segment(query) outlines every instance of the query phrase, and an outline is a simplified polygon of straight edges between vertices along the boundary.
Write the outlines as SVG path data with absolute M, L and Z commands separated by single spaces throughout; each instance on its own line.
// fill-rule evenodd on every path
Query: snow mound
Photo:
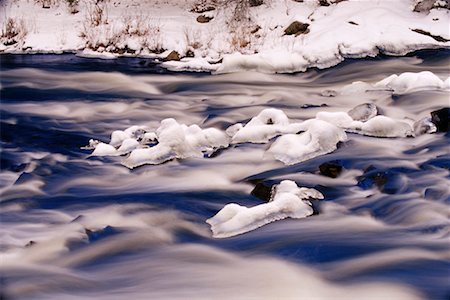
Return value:
M 376 116 L 376 105 L 362 104 L 349 111 L 350 113 L 342 112 L 318 112 L 316 115 L 316 119 L 330 123 L 343 129 L 348 132 L 361 134 L 364 135 L 376 137 L 404 137 L 413 136 L 414 129 L 408 122 L 391 118 L 389 117 L 380 115 Z M 368 119 L 366 121 L 361 121 L 355 120 L 348 114 L 352 113 L 355 118 L 362 120 Z M 423 132 L 431 133 L 431 130 L 426 130 Z
M 203 153 L 210 154 L 220 148 L 228 147 L 229 143 L 229 137 L 224 133 L 217 129 L 213 128 L 202 129 L 197 125 L 188 126 L 183 124 L 179 124 L 175 119 L 169 118 L 161 121 L 160 127 L 157 129 L 155 134 L 158 144 L 152 147 L 141 149 L 134 149 L 131 153 L 122 163 L 127 167 L 132 168 L 146 164 L 160 164 L 176 158 L 181 159 L 193 157 L 203 157 Z M 150 137 L 154 137 L 151 133 Z
M 275 221 L 290 218 L 304 218 L 313 214 L 313 210 L 310 203 L 307 199 L 312 198 L 319 199 L 323 199 L 323 195 L 318 190 L 302 187 L 300 189 L 294 181 L 284 180 L 272 190 L 272 200 L 267 203 L 255 206 L 250 208 L 233 203 L 227 205 L 223 208 L 214 216 L 205 222 L 211 225 L 211 229 L 215 238 L 224 238 L 234 236 L 248 232 Z
M 273 156 L 276 159 L 288 165 L 296 164 L 309 159 L 332 152 L 337 149 L 337 144 L 346 140 L 347 136 L 344 130 L 330 123 L 316 119 L 311 119 L 301 123 L 298 129 L 305 132 L 298 134 L 287 134 L 278 138 L 267 151 L 268 154 Z
M 400 94 L 422 90 L 429 90 L 444 89 L 445 87 L 444 82 L 437 76 L 433 73 L 428 71 L 424 71 L 418 73 L 406 72 L 399 75 L 394 74 L 376 83 L 374 87 L 379 87 L 392 89 L 396 94 Z
M 266 143 L 274 137 L 281 134 L 297 132 L 297 124 L 290 124 L 289 119 L 282 110 L 271 108 L 262 110 L 256 117 L 252 118 L 244 127 L 242 124 L 238 123 L 229 127 L 226 132 L 232 137 L 232 143 L 243 143 L 247 142 L 254 143 Z

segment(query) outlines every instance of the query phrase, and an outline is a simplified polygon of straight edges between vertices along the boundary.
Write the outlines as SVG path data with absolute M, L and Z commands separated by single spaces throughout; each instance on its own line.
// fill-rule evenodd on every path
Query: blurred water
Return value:
M 381 139 L 349 134 L 349 140 L 332 153 L 290 167 L 262 157 L 267 145 L 238 145 L 212 158 L 175 161 L 156 166 L 145 166 L 131 171 L 120 165 L 120 158 L 92 158 L 81 148 L 92 138 L 108 141 L 111 131 L 139 123 L 156 127 L 163 118 L 172 117 L 183 123 L 223 129 L 234 123 L 246 121 L 267 107 L 281 108 L 293 121 L 311 118 L 319 111 L 345 111 L 360 103 L 373 102 L 389 117 L 417 119 L 428 116 L 430 111 L 450 105 L 448 91 L 422 91 L 394 97 L 387 92 L 330 97 L 321 96 L 323 90 L 338 89 L 357 80 L 375 82 L 394 73 L 430 71 L 445 79 L 449 74 L 450 51 L 445 50 L 419 52 L 402 58 L 382 58 L 350 61 L 328 70 L 314 70 L 292 75 L 271 75 L 252 73 L 217 75 L 168 72 L 150 61 L 141 59 L 95 60 L 68 55 L 1 55 L 1 165 L 0 182 L 1 296 L 6 299 L 216 299 L 331 299 L 448 299 L 450 274 L 449 229 L 450 201 L 450 135 L 442 133 L 402 139 Z M 319 205 L 319 214 L 305 219 L 278 221 L 243 235 L 221 240 L 214 240 L 205 221 L 230 201 L 245 205 L 257 205 L 262 201 L 250 195 L 255 180 L 277 180 L 293 179 L 301 186 L 315 187 L 326 196 Z M 342 175 L 334 180 L 319 174 L 318 165 L 335 159 L 345 167 Z M 374 176 L 383 176 L 385 183 L 378 186 Z

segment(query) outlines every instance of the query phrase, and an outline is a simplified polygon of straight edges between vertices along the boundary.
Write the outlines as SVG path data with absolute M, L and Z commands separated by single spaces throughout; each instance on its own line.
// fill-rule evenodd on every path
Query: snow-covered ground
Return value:
M 236 3 L 245 1 L 151 0 L 5 0 L 0 2 L 0 17 L 2 29 L 0 40 L 0 53 L 24 53 L 73 51 L 80 55 L 112 58 L 122 55 L 165 58 L 175 50 L 181 59 L 164 62 L 165 67 L 175 70 L 205 70 L 217 72 L 231 72 L 243 70 L 253 70 L 270 73 L 303 71 L 310 67 L 328 68 L 347 58 L 374 56 L 378 54 L 402 55 L 415 50 L 431 48 L 450 48 L 450 42 L 448 1 L 421 0 L 430 4 L 434 8 L 417 11 L 417 0 L 377 0 L 371 1 L 359 0 L 329 1 L 331 5 L 323 6 L 316 0 L 295 1 L 291 0 L 267 0 L 261 5 L 241 10 L 236 14 Z M 285 34 L 285 30 L 295 21 L 302 23 L 303 28 L 299 34 Z M 199 15 L 212 19 L 205 23 L 197 22 Z M 201 13 L 206 8 L 215 9 Z

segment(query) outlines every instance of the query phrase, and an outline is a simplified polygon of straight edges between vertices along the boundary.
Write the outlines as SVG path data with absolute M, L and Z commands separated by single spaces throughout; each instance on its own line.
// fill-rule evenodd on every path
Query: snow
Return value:
M 444 82 L 437 76 L 431 72 L 427 71 L 423 71 L 418 73 L 408 72 L 403 73 L 399 75 L 394 74 L 376 83 L 373 87 L 384 87 L 392 89 L 396 94 L 400 94 L 422 90 L 430 90 L 441 89 L 445 88 Z
M 203 153 L 211 154 L 218 149 L 228 147 L 229 143 L 229 138 L 225 133 L 213 128 L 202 129 L 197 125 L 186 126 L 185 124 L 180 124 L 172 118 L 162 120 L 155 134 L 158 144 L 149 148 L 137 149 L 133 150 L 129 156 L 123 161 L 123 165 L 129 168 L 134 168 L 146 164 L 160 164 L 173 159 L 182 159 L 196 157 L 203 157 Z
M 205 222 L 211 225 L 211 229 L 215 238 L 225 238 L 245 233 L 256 229 L 260 227 L 278 220 L 289 218 L 304 218 L 313 214 L 313 210 L 310 203 L 307 199 L 313 198 L 318 199 L 323 199 L 323 195 L 318 190 L 307 188 L 299 188 L 294 181 L 284 180 L 272 190 L 272 198 L 270 202 L 258 205 L 250 208 L 233 203 L 227 205 L 223 208 L 214 216 Z
M 6 0 L 0 3 L 0 15 L 4 25 L 9 17 L 25 28 L 15 44 L 10 45 L 5 38 L 0 38 L 0 51 L 8 53 L 24 53 L 73 51 L 83 56 L 113 59 L 119 56 L 134 56 L 164 58 L 173 50 L 184 56 L 189 49 L 196 56 L 183 58 L 179 61 L 164 62 L 163 66 L 173 70 L 191 70 L 224 73 L 250 70 L 267 73 L 303 71 L 310 67 L 326 68 L 337 64 L 347 58 L 357 58 L 382 54 L 403 55 L 416 49 L 450 48 L 450 41 L 439 41 L 450 39 L 448 25 L 450 20 L 448 10 L 441 8 L 434 8 L 428 13 L 413 12 L 411 0 L 389 1 L 385 0 L 373 1 L 348 0 L 327 6 L 319 6 L 317 1 L 267 1 L 264 5 L 249 8 L 249 22 L 232 23 L 234 9 L 233 5 L 223 5 L 206 14 L 213 18 L 210 22 L 201 24 L 196 21 L 198 14 L 190 11 L 197 1 L 191 0 L 180 1 L 122 0 L 113 2 L 103 1 L 97 4 L 104 12 L 98 25 L 92 21 L 93 1 L 80 0 L 76 7 L 79 12 L 75 13 L 65 1 L 52 1 L 49 9 L 42 8 L 41 1 L 15 0 Z M 295 20 L 309 24 L 309 32 L 297 36 L 284 34 L 284 29 Z M 431 34 L 421 34 L 414 30 Z M 443 38 L 437 40 L 433 36 Z
M 290 133 L 298 131 L 295 124 L 289 124 L 289 119 L 282 110 L 271 108 L 262 111 L 255 117 L 250 120 L 244 127 L 239 123 L 231 126 L 227 129 L 227 133 L 232 137 L 232 143 L 243 143 L 247 142 L 254 143 L 266 143 L 275 136 L 285 133 Z
M 337 149 L 337 144 L 346 140 L 347 136 L 342 129 L 330 123 L 315 119 L 311 119 L 300 123 L 299 130 L 305 131 L 300 134 L 287 134 L 278 138 L 267 151 L 267 154 L 282 162 L 287 165 L 291 165 L 322 155 L 332 152 Z

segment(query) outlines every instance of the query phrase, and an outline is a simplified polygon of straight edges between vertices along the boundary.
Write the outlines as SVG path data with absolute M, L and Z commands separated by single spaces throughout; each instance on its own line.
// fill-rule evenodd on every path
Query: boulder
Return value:
M 447 132 L 449 131 L 450 111 L 450 107 L 445 107 L 447 108 L 442 108 L 438 110 L 431 112 L 431 122 L 435 124 L 438 132 Z
M 163 60 L 165 61 L 180 61 L 181 57 L 179 53 L 177 51 L 173 51 L 171 52 L 170 52 L 168 56 Z
M 319 168 L 320 174 L 331 178 L 336 178 L 341 174 L 343 167 L 338 162 L 334 161 L 329 161 L 331 162 L 326 162 L 320 165 Z
M 308 23 L 304 23 L 297 21 L 293 21 L 284 31 L 285 35 L 294 35 L 307 34 L 309 31 L 308 26 L 309 28 L 309 24 Z
M 201 16 L 198 16 L 196 20 L 198 21 L 196 22 L 203 23 L 207 23 L 213 19 L 213 17 L 209 17 L 204 15 L 199 15 Z

